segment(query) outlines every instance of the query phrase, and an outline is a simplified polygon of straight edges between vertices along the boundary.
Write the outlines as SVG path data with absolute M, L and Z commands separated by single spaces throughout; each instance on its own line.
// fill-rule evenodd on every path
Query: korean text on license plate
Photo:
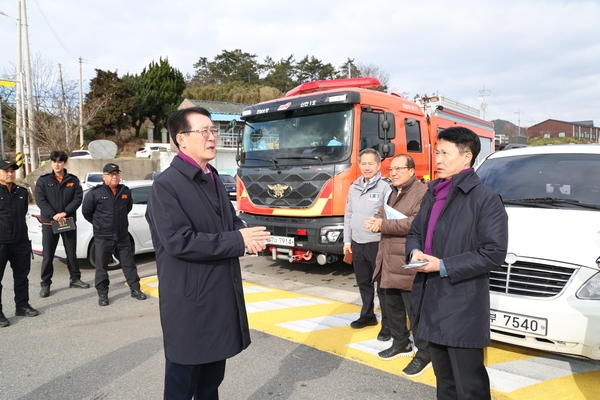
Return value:
M 270 238 L 270 242 L 269 240 L 268 245 L 277 245 L 288 246 L 293 247 L 295 244 L 295 239 L 291 237 L 287 237 L 275 236 L 271 235 Z
M 534 317 L 530 316 L 510 313 L 492 309 L 490 312 L 490 320 L 492 328 L 497 327 L 543 336 L 547 336 L 547 319 Z

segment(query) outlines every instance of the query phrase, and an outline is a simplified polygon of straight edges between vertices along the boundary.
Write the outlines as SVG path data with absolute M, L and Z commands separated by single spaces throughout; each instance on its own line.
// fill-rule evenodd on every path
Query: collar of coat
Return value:
M 179 171 L 190 179 L 193 180 L 198 173 L 202 174 L 204 173 L 201 168 L 199 168 L 185 161 L 176 155 L 171 162 L 171 166 L 175 167 Z M 207 164 L 207 168 L 209 168 L 215 176 L 218 176 L 218 172 L 211 164 Z
M 473 168 L 468 168 L 451 177 L 452 182 L 452 186 L 451 191 L 455 187 L 462 191 L 463 193 L 467 193 L 475 187 L 480 184 L 481 184 L 481 180 L 475 172 Z M 432 191 L 432 189 L 440 183 L 441 179 L 439 178 L 435 180 L 430 182 L 428 186 L 428 190 Z

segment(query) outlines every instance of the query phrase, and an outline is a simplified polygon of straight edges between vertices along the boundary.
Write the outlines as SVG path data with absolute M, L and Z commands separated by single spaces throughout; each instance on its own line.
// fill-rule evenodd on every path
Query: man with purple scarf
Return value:
M 481 148 L 478 136 L 472 131 L 463 127 L 453 127 L 440 132 L 435 153 L 438 178 L 430 183 L 407 237 L 406 247 L 407 261 L 426 260 L 427 264 L 414 270 L 418 271 L 413 284 L 411 309 L 415 335 L 429 342 L 429 348 L 436 380 L 438 399 L 491 399 L 489 377 L 484 365 L 484 348 L 490 345 L 490 317 L 489 272 L 500 265 L 506 257 L 508 238 L 508 218 L 499 194 L 484 186 L 472 167 Z

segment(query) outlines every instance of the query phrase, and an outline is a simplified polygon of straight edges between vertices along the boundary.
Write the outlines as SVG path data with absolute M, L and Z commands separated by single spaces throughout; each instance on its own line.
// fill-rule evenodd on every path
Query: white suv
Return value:
M 504 150 L 490 154 L 477 168 L 477 173 L 485 185 L 498 192 L 502 197 L 508 214 L 509 234 L 508 255 L 504 264 L 490 274 L 492 339 L 542 350 L 586 357 L 600 361 L 600 267 L 598 258 L 600 251 L 600 145 L 554 145 Z

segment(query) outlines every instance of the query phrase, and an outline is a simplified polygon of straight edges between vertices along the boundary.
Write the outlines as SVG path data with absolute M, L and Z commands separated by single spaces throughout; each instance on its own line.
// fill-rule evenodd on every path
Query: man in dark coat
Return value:
M 131 297 L 141 300 L 145 300 L 146 296 L 140 289 L 140 280 L 134 260 L 132 247 L 128 229 L 129 224 L 128 215 L 133 206 L 131 191 L 127 186 L 120 183 L 120 171 L 119 166 L 113 163 L 104 165 L 102 178 L 104 183 L 93 187 L 85 197 L 82 208 L 82 214 L 93 226 L 95 253 L 95 285 L 98 295 L 98 306 L 109 306 L 108 294 L 110 281 L 107 269 L 113 253 L 117 250 L 122 271 L 130 288 Z
M 33 317 L 38 315 L 38 311 L 29 305 L 28 278 L 31 262 L 31 244 L 28 237 L 28 231 L 26 223 L 26 215 L 28 208 L 28 193 L 25 188 L 18 186 L 14 183 L 16 172 L 19 168 L 17 164 L 4 160 L 0 160 L 0 328 L 9 326 L 10 322 L 3 313 L 2 304 L 2 287 L 1 283 L 7 263 L 9 263 L 13 271 L 14 289 L 14 297 L 16 308 L 15 315 Z
M 76 255 L 77 229 L 57 233 L 53 233 L 52 220 L 64 225 L 66 218 L 72 218 L 76 224 L 77 209 L 82 205 L 83 191 L 79 179 L 74 175 L 67 172 L 66 167 L 68 156 L 64 151 L 53 151 L 50 156 L 52 172 L 40 176 L 36 182 L 35 193 L 35 200 L 40 210 L 42 222 L 42 236 L 43 258 L 41 269 L 41 284 L 40 297 L 48 297 L 50 293 L 50 287 L 54 270 L 53 262 L 56 249 L 60 236 L 62 238 L 67 258 L 67 266 L 70 276 L 70 288 L 89 288 L 90 285 L 82 281 Z
M 489 272 L 501 265 L 506 256 L 508 240 L 508 218 L 500 196 L 483 184 L 471 167 L 480 151 L 480 141 L 476 134 L 467 128 L 454 127 L 439 132 L 435 157 L 439 178 L 430 183 L 407 237 L 406 248 L 407 259 L 412 261 L 427 260 L 427 265 L 415 269 L 417 273 L 413 284 L 412 297 L 412 319 L 416 336 L 428 341 L 435 375 L 438 399 L 491 399 L 489 377 L 484 365 L 484 348 L 490 345 L 490 311 Z
M 177 111 L 169 117 L 167 124 L 171 139 L 179 149 L 170 166 L 155 180 L 149 197 L 146 217 L 149 223 L 156 254 L 156 260 L 159 283 L 159 303 L 166 361 L 164 399 L 218 399 L 218 388 L 224 377 L 226 359 L 236 355 L 250 344 L 249 329 L 245 307 L 239 258 L 246 252 L 255 253 L 265 249 L 265 243 L 271 235 L 262 227 L 244 228 L 242 221 L 238 218 L 216 171 L 208 162 L 215 157 L 218 132 L 212 122 L 208 111 L 198 106 Z

